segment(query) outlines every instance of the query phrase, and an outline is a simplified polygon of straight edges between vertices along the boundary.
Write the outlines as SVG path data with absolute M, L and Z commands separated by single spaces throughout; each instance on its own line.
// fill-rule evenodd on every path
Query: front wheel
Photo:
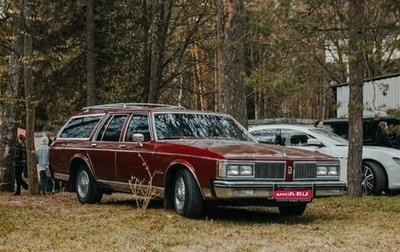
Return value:
M 298 216 L 302 215 L 305 211 L 306 207 L 307 204 L 298 204 L 300 205 L 284 206 L 279 206 L 278 208 L 281 215 L 290 216 L 294 215 Z
M 174 188 L 173 203 L 174 201 L 174 208 L 177 213 L 183 216 L 190 218 L 198 218 L 202 216 L 204 206 L 204 202 L 198 186 L 193 177 L 191 173 L 187 169 L 183 169 L 178 171 L 175 177 Z
M 87 203 L 92 204 L 100 202 L 102 198 L 103 194 L 100 187 L 99 186 L 92 175 L 89 170 L 86 166 L 81 166 L 78 170 L 75 184 L 77 197 L 80 203 L 85 204 Z
M 366 161 L 367 162 L 363 162 L 362 177 L 362 193 L 365 195 L 373 195 L 377 196 L 381 195 L 385 188 L 386 184 L 386 178 L 384 173 L 382 169 L 377 163 Z

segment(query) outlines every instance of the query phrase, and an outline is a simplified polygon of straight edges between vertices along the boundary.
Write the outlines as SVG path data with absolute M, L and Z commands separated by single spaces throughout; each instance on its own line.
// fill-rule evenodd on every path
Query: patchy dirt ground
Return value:
M 366 251 L 397 251 L 400 246 L 400 237 L 397 230 L 400 225 L 400 197 L 374 197 L 352 198 L 345 197 L 314 200 L 308 207 L 304 215 L 297 217 L 281 217 L 275 208 L 214 208 L 207 210 L 205 217 L 199 221 L 183 218 L 172 211 L 163 209 L 160 205 L 153 205 L 145 211 L 138 210 L 131 195 L 119 194 L 105 195 L 101 203 L 93 205 L 81 205 L 77 200 L 75 194 L 64 192 L 48 196 L 29 196 L 25 190 L 21 196 L 12 196 L 11 193 L 0 192 L 0 251 L 130 251 L 264 251 Z

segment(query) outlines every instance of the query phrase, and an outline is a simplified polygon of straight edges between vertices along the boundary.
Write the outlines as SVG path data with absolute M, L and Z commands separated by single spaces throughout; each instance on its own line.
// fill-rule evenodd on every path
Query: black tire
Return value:
M 298 216 L 302 215 L 305 211 L 307 204 L 305 203 L 301 204 L 288 206 L 279 206 L 278 208 L 281 215 L 290 216 Z
M 366 161 L 367 162 L 363 162 L 362 175 L 362 182 L 361 180 L 362 191 L 363 195 L 373 195 L 378 196 L 383 194 L 381 193 L 385 190 L 386 184 L 386 177 L 384 172 L 381 167 L 381 166 L 374 162 Z
M 182 169 L 177 172 L 174 182 L 173 199 L 174 210 L 179 214 L 186 217 L 191 218 L 199 218 L 202 216 L 204 207 L 204 201 L 201 194 L 198 186 L 192 175 L 187 169 Z
M 80 166 L 77 172 L 75 183 L 76 194 L 78 199 L 80 203 L 84 204 L 89 203 L 87 204 L 92 204 L 100 202 L 102 198 L 103 194 L 102 190 L 101 189 L 95 180 L 93 176 L 89 170 L 86 166 Z

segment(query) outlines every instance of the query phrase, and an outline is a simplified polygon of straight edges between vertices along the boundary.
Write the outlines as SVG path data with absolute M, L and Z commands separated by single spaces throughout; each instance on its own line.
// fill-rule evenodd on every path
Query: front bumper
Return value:
M 273 182 L 251 181 L 253 182 L 245 181 L 233 181 L 217 180 L 212 183 L 216 197 L 220 199 L 257 198 L 262 198 L 273 199 L 275 190 L 294 190 L 311 189 L 313 193 L 313 198 L 336 196 L 344 195 L 346 188 L 346 183 L 339 181 L 324 181 L 302 182 Z

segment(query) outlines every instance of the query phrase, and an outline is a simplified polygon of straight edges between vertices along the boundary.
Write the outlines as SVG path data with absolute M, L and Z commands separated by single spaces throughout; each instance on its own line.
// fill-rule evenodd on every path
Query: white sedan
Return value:
M 261 143 L 277 144 L 295 148 L 300 148 L 309 150 L 313 150 L 339 158 L 343 169 L 341 173 L 341 180 L 347 183 L 347 170 L 348 142 L 347 140 L 329 131 L 311 126 L 305 126 L 281 124 L 269 124 L 271 125 L 252 126 L 249 130 L 252 135 Z M 364 146 L 362 156 L 363 161 L 362 174 L 362 188 L 363 194 L 380 195 L 384 192 L 396 191 L 400 191 L 400 150 L 392 148 L 372 146 Z

